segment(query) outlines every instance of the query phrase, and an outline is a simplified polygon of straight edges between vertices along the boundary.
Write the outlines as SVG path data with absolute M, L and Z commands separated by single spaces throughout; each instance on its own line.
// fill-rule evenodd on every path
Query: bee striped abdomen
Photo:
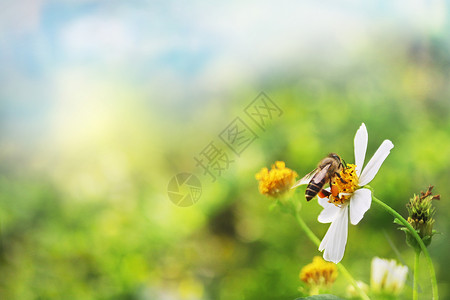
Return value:
M 309 184 L 305 192 L 305 197 L 307 201 L 309 201 L 317 195 L 323 187 L 325 183 L 325 178 L 323 178 L 320 182 L 316 183 L 312 181 Z

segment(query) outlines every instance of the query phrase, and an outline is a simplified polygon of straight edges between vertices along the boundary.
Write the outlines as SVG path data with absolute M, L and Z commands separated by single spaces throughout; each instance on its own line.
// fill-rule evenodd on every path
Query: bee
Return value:
M 308 184 L 305 193 L 305 197 L 307 201 L 309 201 L 321 192 L 321 193 L 328 197 L 330 194 L 337 195 L 337 191 L 335 191 L 332 184 L 333 180 L 336 176 L 344 183 L 346 183 L 341 177 L 339 173 L 344 169 L 344 165 L 341 158 L 335 153 L 331 153 L 321 160 L 318 165 L 316 169 L 306 175 L 296 183 L 293 187 L 296 187 L 303 184 Z M 332 191 L 330 192 L 323 189 L 324 185 L 328 182 Z

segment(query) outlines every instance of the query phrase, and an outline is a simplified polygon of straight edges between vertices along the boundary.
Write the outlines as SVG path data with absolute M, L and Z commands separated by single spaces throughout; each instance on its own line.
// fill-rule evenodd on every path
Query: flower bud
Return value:
M 431 243 L 432 237 L 435 233 L 435 230 L 433 230 L 435 209 L 432 205 L 432 200 L 439 200 L 441 195 L 432 195 L 433 186 L 430 186 L 426 192 L 421 192 L 420 195 L 414 195 L 413 197 L 406 206 L 409 214 L 407 222 L 413 227 L 421 238 L 425 245 L 427 246 Z M 405 227 L 400 228 L 406 232 L 406 237 L 408 245 L 414 248 L 420 252 L 420 247 L 412 234 Z

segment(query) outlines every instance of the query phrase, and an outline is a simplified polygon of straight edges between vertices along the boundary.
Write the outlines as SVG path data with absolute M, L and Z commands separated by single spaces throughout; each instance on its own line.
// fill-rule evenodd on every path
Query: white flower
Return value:
M 376 292 L 387 292 L 393 294 L 399 294 L 403 289 L 408 271 L 408 267 L 398 264 L 394 259 L 390 260 L 374 257 L 371 264 L 371 289 Z
M 319 247 L 319 251 L 324 251 L 323 256 L 325 260 L 337 263 L 341 261 L 343 257 L 347 241 L 348 229 L 348 217 L 353 225 L 358 224 L 363 217 L 365 213 L 370 207 L 372 199 L 371 190 L 362 187 L 366 185 L 374 178 L 382 164 L 394 146 L 391 141 L 385 139 L 363 170 L 364 161 L 367 147 L 368 137 L 366 126 L 363 122 L 355 136 L 354 143 L 355 161 L 355 165 L 348 165 L 351 167 L 343 174 L 348 177 L 343 178 L 346 182 L 345 184 L 337 178 L 336 183 L 339 189 L 338 196 L 329 195 L 329 198 L 319 198 L 319 204 L 324 208 L 318 217 L 318 221 L 322 223 L 331 223 L 331 224 Z

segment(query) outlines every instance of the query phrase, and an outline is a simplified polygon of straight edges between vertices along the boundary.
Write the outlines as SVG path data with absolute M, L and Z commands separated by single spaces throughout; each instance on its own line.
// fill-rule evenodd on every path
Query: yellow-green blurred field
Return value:
M 18 4 L 5 4 L 0 39 L 0 212 L 0 299 L 294 299 L 301 296 L 299 270 L 321 252 L 303 233 L 294 218 L 273 207 L 273 200 L 259 194 L 255 173 L 281 159 L 301 176 L 315 168 L 318 161 L 330 152 L 337 152 L 348 162 L 353 162 L 353 138 L 362 121 L 370 132 L 366 163 L 384 139 L 390 139 L 395 146 L 371 184 L 376 195 L 407 218 L 406 204 L 409 198 L 433 184 L 442 200 L 436 202 L 435 228 L 439 233 L 428 248 L 436 270 L 441 300 L 450 297 L 448 258 L 450 219 L 450 159 L 450 51 L 448 2 L 438 2 L 438 7 L 417 0 L 419 9 L 403 9 L 392 4 L 308 4 L 222 4 L 218 7 L 198 1 L 191 5 L 136 2 L 125 4 L 88 1 L 82 3 L 42 1 L 25 10 Z M 401 299 L 411 299 L 414 254 L 392 217 L 373 204 L 358 226 L 349 225 L 349 237 L 343 262 L 356 279 L 370 283 L 370 260 L 375 256 L 397 259 L 411 269 Z M 228 151 L 234 162 L 213 182 L 196 164 L 195 157 L 227 127 L 237 117 L 241 117 L 259 137 L 238 156 Z M 194 206 L 180 207 L 171 202 L 166 191 L 170 179 L 179 172 L 193 172 L 202 182 L 202 195 Z M 244 109 L 261 92 L 265 92 L 284 113 L 262 130 L 246 116 Z M 306 203 L 302 187 L 294 195 L 305 221 L 321 239 L 329 226 L 316 221 L 321 209 L 316 200 Z M 422 256 L 420 279 L 420 299 L 431 299 L 430 279 Z M 348 282 L 340 275 L 330 292 L 345 298 Z M 13 21 L 18 18 L 25 19 L 22 25 Z

